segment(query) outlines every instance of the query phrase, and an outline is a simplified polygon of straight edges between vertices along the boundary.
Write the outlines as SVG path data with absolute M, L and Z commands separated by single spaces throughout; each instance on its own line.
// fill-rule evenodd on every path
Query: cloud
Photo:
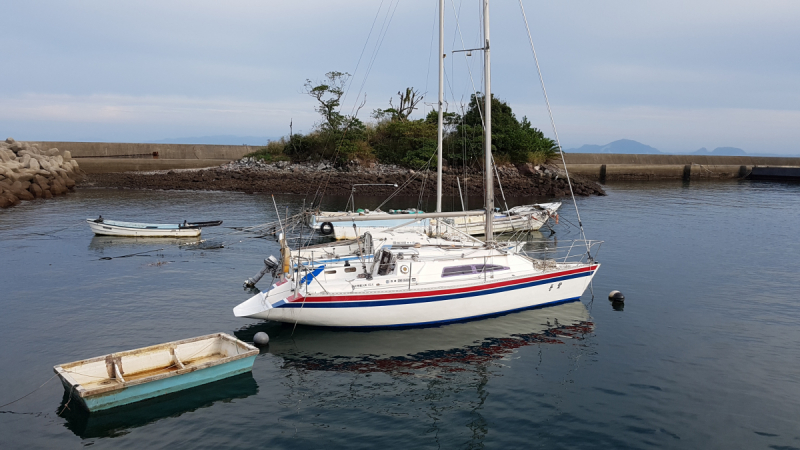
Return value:
M 66 1 L 6 2 L 0 42 L 6 69 L 0 75 L 0 129 L 13 134 L 42 133 L 122 139 L 178 137 L 207 126 L 219 134 L 283 135 L 289 120 L 307 131 L 316 119 L 311 100 L 300 92 L 305 78 L 319 79 L 329 70 L 355 73 L 345 110 L 350 110 L 357 93 L 368 95 L 362 118 L 373 108 L 386 106 L 389 96 L 410 85 L 426 93 L 426 102 L 436 97 L 436 3 L 432 2 L 299 0 L 292 2 L 242 0 L 224 3 L 212 1 Z M 770 129 L 759 145 L 767 151 L 783 151 L 797 134 L 777 124 L 800 108 L 800 59 L 794 57 L 800 37 L 800 2 L 789 0 L 757 2 L 738 0 L 651 2 L 628 0 L 543 2 L 524 0 L 552 103 L 557 111 L 576 111 L 572 116 L 557 115 L 564 129 L 576 126 L 583 144 L 647 135 L 668 137 L 676 131 L 669 126 L 686 114 L 694 120 L 684 128 L 700 147 L 718 138 L 733 146 L 750 147 L 747 130 Z M 493 2 L 492 9 L 493 91 L 523 115 L 541 97 L 523 22 L 516 2 Z M 471 0 L 446 0 L 447 102 L 467 101 L 473 89 L 462 56 L 449 53 L 463 46 L 453 23 L 456 9 L 466 47 L 480 46 L 478 3 Z M 480 86 L 480 53 L 470 58 L 476 85 Z M 726 128 L 717 118 L 726 117 L 738 125 Z M 596 122 L 577 124 L 578 117 Z

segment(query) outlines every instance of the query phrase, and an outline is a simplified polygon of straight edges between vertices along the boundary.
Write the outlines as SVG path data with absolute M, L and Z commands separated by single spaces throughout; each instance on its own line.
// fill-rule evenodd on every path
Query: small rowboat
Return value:
M 251 371 L 258 349 L 225 333 L 208 335 L 141 348 L 55 366 L 54 371 L 58 374 L 71 397 L 79 401 L 90 411 L 98 411 L 128 404 L 201 385 Z
M 185 221 L 181 224 L 156 224 L 138 223 L 107 220 L 101 216 L 97 219 L 87 219 L 90 229 L 97 235 L 117 236 L 140 237 L 188 237 L 199 236 L 201 233 L 201 228 L 221 225 L 223 221 L 189 222 Z

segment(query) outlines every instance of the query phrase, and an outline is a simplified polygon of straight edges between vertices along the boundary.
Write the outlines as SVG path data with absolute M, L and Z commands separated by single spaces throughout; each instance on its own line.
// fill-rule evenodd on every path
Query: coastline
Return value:
M 418 172 L 393 165 L 371 164 L 367 167 L 355 166 L 336 168 L 326 163 L 310 163 L 294 164 L 284 161 L 270 163 L 245 158 L 220 166 L 202 169 L 181 169 L 112 173 L 89 173 L 79 187 L 124 188 L 128 189 L 237 191 L 247 193 L 297 194 L 312 195 L 318 191 L 335 195 L 349 195 L 354 184 L 389 184 L 385 186 L 369 186 L 369 194 L 388 195 L 400 188 L 408 195 L 418 195 L 423 188 L 436 190 L 436 171 Z M 569 189 L 564 172 L 551 165 L 534 166 L 529 163 L 518 166 L 504 165 L 497 168 L 504 192 L 516 196 L 531 196 L 557 198 L 569 196 Z M 468 173 L 465 180 L 463 172 L 450 169 L 443 169 L 443 193 L 449 195 L 457 194 L 459 180 L 464 195 L 480 195 L 483 188 L 482 174 L 478 172 Z M 575 196 L 605 195 L 603 188 L 596 182 L 577 175 L 571 175 Z

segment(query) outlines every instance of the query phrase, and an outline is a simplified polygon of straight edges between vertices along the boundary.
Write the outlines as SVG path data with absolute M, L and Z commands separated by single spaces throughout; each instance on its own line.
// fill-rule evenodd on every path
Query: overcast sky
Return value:
M 44 1 L 0 2 L 0 133 L 21 140 L 80 140 L 136 142 L 188 136 L 228 135 L 277 136 L 288 134 L 290 119 L 296 131 L 310 131 L 317 119 L 312 99 L 301 93 L 305 78 L 320 79 L 331 69 L 354 74 L 345 106 L 345 113 L 366 93 L 367 103 L 358 116 L 367 120 L 372 109 L 387 106 L 389 98 L 410 85 L 427 94 L 424 102 L 436 100 L 436 0 L 152 1 Z M 800 153 L 800 1 L 704 0 L 658 2 L 638 0 L 523 0 L 564 148 L 604 143 L 623 138 L 637 140 L 665 151 L 687 152 L 702 147 L 734 146 L 755 153 Z M 527 115 L 536 126 L 552 136 L 517 0 L 492 1 L 492 78 L 494 95 L 508 102 L 519 117 Z M 449 54 L 459 48 L 479 46 L 478 0 L 446 0 L 447 100 L 452 111 L 472 93 L 468 67 L 480 87 L 481 55 Z

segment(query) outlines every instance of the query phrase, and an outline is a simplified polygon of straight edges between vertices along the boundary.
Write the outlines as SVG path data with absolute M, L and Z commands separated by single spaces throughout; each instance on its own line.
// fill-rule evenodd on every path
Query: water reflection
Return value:
M 203 240 L 199 237 L 185 237 L 181 238 L 171 237 L 129 237 L 99 236 L 95 235 L 91 240 L 88 249 L 100 254 L 104 254 L 106 250 L 117 252 L 120 250 L 149 247 L 160 248 L 171 246 L 198 246 Z
M 163 396 L 107 410 L 90 413 L 75 401 L 69 401 L 69 394 L 66 390 L 57 411 L 66 419 L 65 427 L 82 439 L 121 436 L 129 433 L 132 429 L 150 424 L 169 417 L 177 417 L 200 408 L 209 407 L 218 402 L 226 402 L 251 396 L 258 393 L 258 385 L 250 372 L 237 376 Z M 69 408 L 64 407 L 69 402 Z
M 432 369 L 447 371 L 465 371 L 465 366 L 482 365 L 504 358 L 518 348 L 534 344 L 563 344 L 566 339 L 581 339 L 594 329 L 587 308 L 580 302 L 571 302 L 566 304 L 514 313 L 498 317 L 423 329 L 360 331 L 338 331 L 278 324 L 267 322 L 252 325 L 235 332 L 238 338 L 251 341 L 255 332 L 264 331 L 270 335 L 269 352 L 284 359 L 284 368 L 296 368 L 305 370 L 366 373 L 379 372 L 394 374 L 409 374 L 417 370 Z
M 263 331 L 271 336 L 268 352 L 283 359 L 280 366 L 282 391 L 278 403 L 288 409 L 300 411 L 300 405 L 322 415 L 333 407 L 339 415 L 352 411 L 370 411 L 378 421 L 413 416 L 426 424 L 425 434 L 439 444 L 451 444 L 457 438 L 468 448 L 482 448 L 491 427 L 484 408 L 490 393 L 504 389 L 492 386 L 508 367 L 520 365 L 537 373 L 540 367 L 551 365 L 559 371 L 559 364 L 547 354 L 546 347 L 577 343 L 564 349 L 566 353 L 585 352 L 587 346 L 578 343 L 593 333 L 594 327 L 587 309 L 581 301 L 566 304 L 514 313 L 492 318 L 423 329 L 364 331 L 337 331 L 264 322 L 245 327 L 235 333 L 239 339 L 250 340 L 256 332 Z M 416 405 L 411 409 L 398 408 L 399 401 Z M 527 346 L 538 347 L 538 351 L 519 352 Z M 449 425 L 455 420 L 462 424 L 457 429 Z

